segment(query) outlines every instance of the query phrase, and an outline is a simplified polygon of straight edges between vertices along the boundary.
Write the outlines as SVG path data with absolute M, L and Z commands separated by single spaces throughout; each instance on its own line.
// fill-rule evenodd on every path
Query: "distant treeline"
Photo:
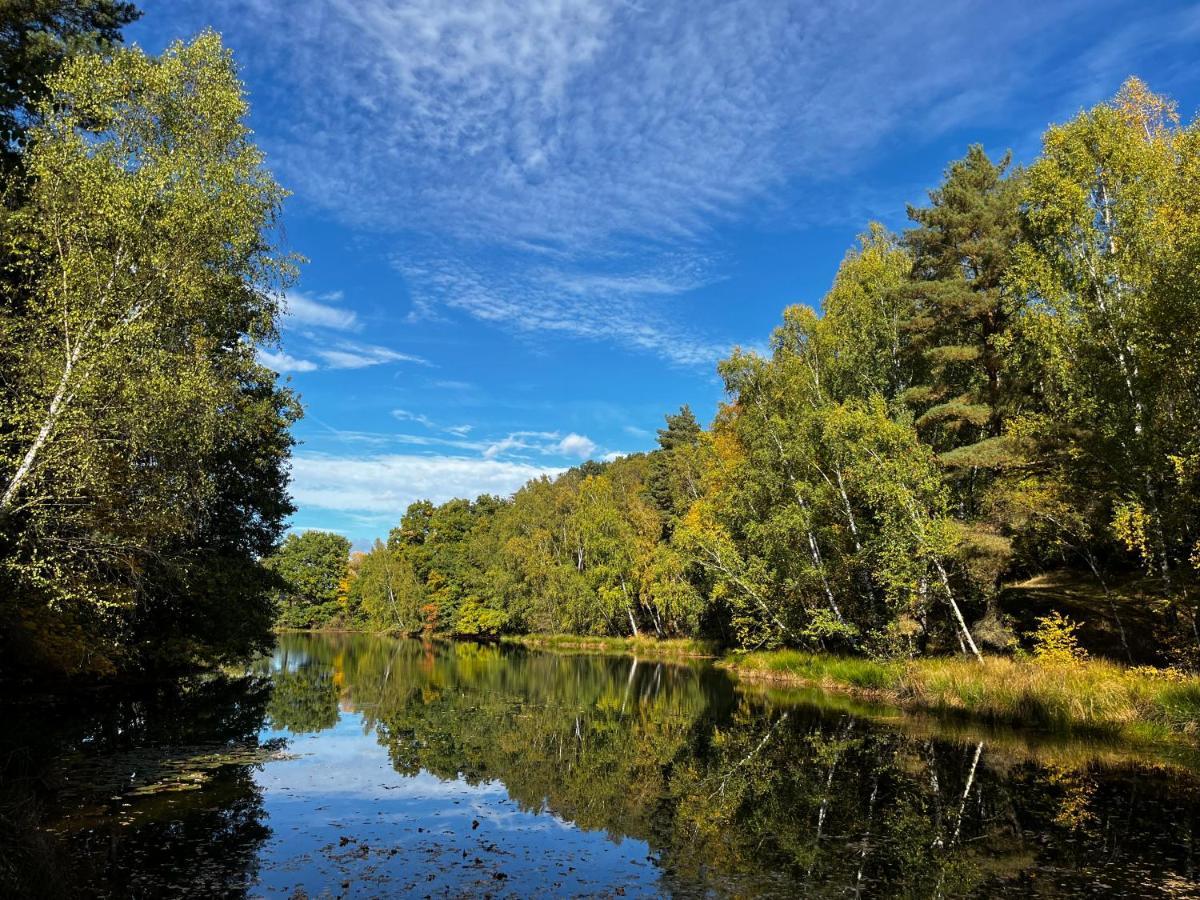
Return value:
M 711 636 L 737 647 L 793 646 L 888 655 L 1009 648 L 1014 638 L 996 602 L 1003 585 L 1051 569 L 1069 569 L 1107 591 L 1135 582 L 1165 659 L 1195 663 L 1200 635 L 1200 126 L 1181 124 L 1172 103 L 1131 78 L 1114 99 L 1046 132 L 1041 155 L 1026 169 L 990 159 L 979 146 L 951 165 L 926 206 L 909 209 L 912 228 L 899 236 L 873 224 L 847 254 L 818 314 L 804 305 L 787 309 L 766 357 L 736 349 L 719 367 L 728 398 L 705 431 L 685 406 L 659 433 L 659 449 L 529 482 L 512 497 L 414 503 L 385 541 L 345 565 L 349 544 L 334 535 L 293 535 L 272 564 L 297 586 L 283 596 L 282 623 L 299 627 L 338 622 L 413 632 L 424 629 L 468 635 L 526 632 Z M 332 559 L 316 591 L 308 556 Z
M 297 401 L 255 357 L 255 347 L 275 341 L 282 291 L 294 268 L 273 235 L 284 193 L 272 178 L 244 123 L 248 107 L 230 55 L 211 31 L 155 57 L 120 47 L 120 29 L 139 15 L 133 5 L 119 0 L 18 0 L 0 4 L 0 673 L 114 674 L 207 663 L 245 653 L 268 641 L 274 617 L 272 575 L 259 561 L 276 547 L 292 506 L 286 492 L 291 423 L 300 415 Z

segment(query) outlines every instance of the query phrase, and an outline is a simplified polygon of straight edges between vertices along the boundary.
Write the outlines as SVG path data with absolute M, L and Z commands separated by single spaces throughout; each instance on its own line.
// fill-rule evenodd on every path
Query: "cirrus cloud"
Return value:
M 453 311 L 518 332 L 606 341 L 687 365 L 708 364 L 733 341 L 695 326 L 679 299 L 721 278 L 716 230 L 730 223 L 841 221 L 875 213 L 877 186 L 858 178 L 882 148 L 929 142 L 969 122 L 978 130 L 1009 124 L 1036 101 L 1039 125 L 1047 108 L 1067 113 L 1110 92 L 1136 55 L 1195 40 L 1200 20 L 1195 7 L 1149 8 L 1132 17 L 1116 0 L 1070 0 L 998 12 L 987 2 L 861 0 L 847 7 L 790 0 L 706 0 L 655 4 L 613 0 L 252 0 L 175 0 L 152 11 L 170 22 L 171 32 L 212 24 L 227 35 L 254 91 L 256 130 L 285 182 L 307 201 L 350 225 L 394 236 L 394 258 L 419 316 Z M 336 316 L 338 310 L 310 308 L 299 315 Z M 353 320 L 331 318 L 329 327 L 351 330 Z

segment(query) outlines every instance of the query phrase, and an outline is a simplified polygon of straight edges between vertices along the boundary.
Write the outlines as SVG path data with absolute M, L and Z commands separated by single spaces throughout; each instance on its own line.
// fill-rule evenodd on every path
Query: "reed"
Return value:
M 721 663 L 740 675 L 863 693 L 907 707 L 965 716 L 981 721 L 1054 730 L 1150 736 L 1157 734 L 1200 735 L 1200 679 L 1168 669 L 1130 668 L 1095 659 L 1049 663 L 1032 659 L 989 657 L 980 662 L 963 658 L 928 658 L 896 662 L 789 651 L 731 654 Z

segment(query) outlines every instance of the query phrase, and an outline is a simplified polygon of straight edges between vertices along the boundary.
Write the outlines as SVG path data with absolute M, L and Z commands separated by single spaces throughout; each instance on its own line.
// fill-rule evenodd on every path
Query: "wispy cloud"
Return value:
M 281 373 L 311 372 L 319 368 L 318 364 L 310 360 L 295 357 L 285 352 L 277 352 L 262 348 L 258 348 L 257 355 L 260 362 L 269 368 Z
M 562 469 L 503 460 L 404 454 L 387 454 L 360 456 L 343 456 L 315 453 L 300 453 L 292 459 L 292 493 L 298 504 L 307 511 L 317 509 L 359 516 L 364 520 L 397 521 L 408 505 L 418 499 L 430 499 L 438 504 L 457 497 L 474 497 L 482 493 L 509 495 L 531 478 L 559 473 Z
M 403 409 L 392 409 L 392 416 L 399 420 L 415 422 L 431 429 L 437 427 L 433 421 L 426 416 L 422 414 L 413 413 Z
M 467 438 L 473 427 L 468 425 L 446 427 L 440 426 L 428 417 L 405 410 L 393 410 L 393 416 L 401 421 L 414 422 L 440 434 L 415 434 L 400 432 L 353 431 L 337 429 L 320 422 L 331 437 L 341 443 L 365 445 L 380 448 L 399 446 L 445 448 L 477 454 L 481 459 L 525 462 L 535 456 L 562 459 L 584 459 L 598 456 L 601 447 L 588 436 L 574 432 L 525 430 L 509 432 L 500 438 Z
M 977 128 L 1008 122 L 1036 96 L 1041 108 L 1074 101 L 1138 55 L 1196 34 L 1195 10 L 1147 10 L 1134 17 L 1115 0 L 1069 0 L 997 13 L 992 3 L 866 0 L 850 7 L 786 0 L 697 0 L 687 3 L 633 3 L 626 0 L 404 0 L 254 0 L 189 0 L 172 6 L 175 17 L 220 28 L 234 45 L 255 89 L 257 128 L 284 180 L 308 201 L 349 222 L 402 237 L 395 264 L 405 274 L 418 314 L 453 310 L 511 329 L 610 341 L 685 364 L 707 363 L 740 336 L 708 335 L 693 326 L 677 299 L 720 278 L 713 231 L 726 223 L 814 217 L 840 221 L 857 200 L 836 186 L 867 167 L 879 149 L 934 138 L 969 121 Z
M 722 222 L 761 215 L 771 190 L 799 177 L 818 180 L 847 169 L 866 151 L 911 122 L 912 111 L 938 108 L 972 77 L 1006 91 L 1012 69 L 997 50 L 1015 45 L 1029 26 L 1018 16 L 995 17 L 991 10 L 923 4 L 901 15 L 883 0 L 862 3 L 852 15 L 814 3 L 708 0 L 684 4 L 636 4 L 621 0 L 478 0 L 469 4 L 432 0 L 318 0 L 298 5 L 281 0 L 212 0 L 202 5 L 205 18 L 227 34 L 259 88 L 255 123 L 284 179 L 306 198 L 351 223 L 405 235 L 394 261 L 407 280 L 418 314 L 450 309 L 521 332 L 610 341 L 685 365 L 709 364 L 734 341 L 700 332 L 672 301 L 721 277 L 712 264 L 712 228 Z M 929 43 L 928 18 L 937 13 L 937 65 L 914 71 L 911 49 Z
M 652 273 L 585 272 L 576 267 L 565 269 L 533 264 L 519 251 L 511 251 L 500 261 L 485 255 L 431 251 L 420 258 L 395 256 L 393 261 L 410 286 L 411 292 L 433 307 L 460 310 L 480 320 L 495 323 L 537 340 L 554 340 L 564 335 L 616 342 L 633 349 L 647 351 L 681 365 L 710 365 L 728 351 L 733 342 L 699 334 L 697 329 L 680 324 L 676 303 L 679 296 L 708 283 L 705 267 L 697 261 Z
M 299 291 L 289 291 L 286 296 L 286 325 L 297 325 L 324 328 L 340 331 L 358 331 L 361 327 L 356 313 L 352 310 L 321 301 L 334 301 L 343 299 L 341 293 L 327 294 L 318 299 Z
M 287 352 L 258 348 L 258 358 L 263 364 L 281 373 L 300 373 L 311 372 L 321 369 L 359 369 L 383 364 L 407 362 L 427 366 L 431 363 L 420 357 L 395 351 L 381 346 L 340 341 L 332 345 L 324 345 L 319 339 L 306 342 L 305 356 L 296 356 Z
M 321 359 L 329 369 L 358 369 L 388 363 L 408 362 L 426 366 L 431 364 L 422 357 L 396 351 L 382 346 L 352 342 L 343 340 L 328 346 L 319 345 L 313 347 L 311 352 Z
M 378 345 L 351 340 L 344 334 L 361 331 L 362 325 L 355 310 L 338 305 L 344 298 L 340 291 L 315 296 L 299 291 L 289 291 L 285 298 L 285 315 L 283 321 L 283 339 L 288 349 L 275 350 L 260 348 L 257 355 L 264 364 L 280 372 L 303 373 L 326 369 L 359 369 L 391 363 L 410 363 L 428 366 L 430 362 L 422 357 Z
M 461 424 L 449 426 L 440 425 L 426 415 L 417 413 L 402 409 L 392 409 L 392 416 L 400 421 L 415 422 L 429 429 L 455 435 L 462 439 L 473 430 L 473 426 L 469 424 Z

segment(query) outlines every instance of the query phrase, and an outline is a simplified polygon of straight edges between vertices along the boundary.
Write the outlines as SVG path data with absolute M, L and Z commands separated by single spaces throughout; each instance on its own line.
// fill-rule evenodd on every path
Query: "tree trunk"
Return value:
M 23 481 L 28 477 L 41 450 L 49 438 L 66 403 L 69 399 L 68 391 L 73 371 L 78 359 L 82 344 L 78 343 L 67 358 L 61 378 L 38 433 L 9 482 L 0 500 L 0 511 L 5 511 L 9 509 Z
M 941 581 L 946 591 L 948 601 L 967 644 L 975 657 L 982 662 L 982 655 L 976 645 L 959 607 L 953 595 L 947 574 L 940 559 L 934 556 L 934 562 Z

